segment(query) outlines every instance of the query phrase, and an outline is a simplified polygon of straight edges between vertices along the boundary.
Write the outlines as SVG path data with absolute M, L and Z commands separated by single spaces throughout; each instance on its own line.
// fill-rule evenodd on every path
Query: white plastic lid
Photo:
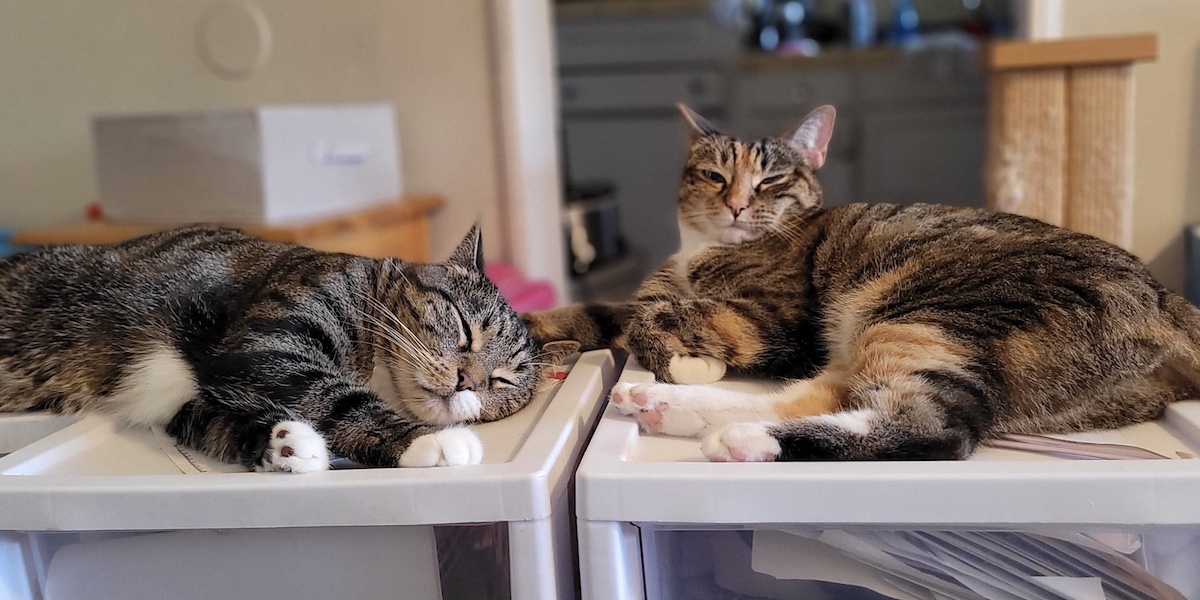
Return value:
M 696 440 L 641 433 L 635 420 L 607 407 L 578 469 L 577 517 L 584 520 L 687 524 L 756 524 L 1013 526 L 1027 524 L 1131 526 L 1200 524 L 1200 460 L 1179 458 L 1158 460 L 1076 460 L 984 447 L 967 461 L 917 462 L 808 462 L 739 464 L 706 462 Z M 1172 404 L 1161 420 L 1120 429 L 1054 437 L 1134 445 L 1176 458 L 1179 451 L 1195 454 L 1200 446 L 1200 401 Z M 654 376 L 631 359 L 620 376 L 622 381 L 651 382 Z M 762 382 L 721 382 L 722 387 L 768 387 Z
M 415 525 L 534 520 L 550 515 L 552 496 L 569 484 L 573 451 L 580 446 L 616 375 L 612 354 L 606 351 L 580 355 L 566 380 L 541 392 L 531 404 L 506 420 L 474 426 L 485 446 L 484 465 L 422 469 L 355 469 L 306 474 L 232 472 L 240 469 L 198 459 L 200 468 L 217 468 L 213 472 L 197 473 L 147 428 L 126 428 L 102 416 L 67 417 L 63 428 L 17 450 L 12 442 L 23 432 L 44 433 L 55 428 L 55 415 L 0 414 L 0 452 L 12 452 L 0 459 L 0 530 L 162 530 L 211 528 Z

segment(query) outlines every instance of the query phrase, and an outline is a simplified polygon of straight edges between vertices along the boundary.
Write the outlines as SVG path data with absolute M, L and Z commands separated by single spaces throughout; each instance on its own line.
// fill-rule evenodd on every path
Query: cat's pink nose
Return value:
M 737 197 L 731 196 L 726 199 L 725 203 L 735 220 L 751 205 L 750 199 L 745 197 Z
M 472 377 L 464 371 L 460 370 L 458 374 L 458 381 L 456 389 L 459 391 L 474 390 L 475 386 L 475 383 Z

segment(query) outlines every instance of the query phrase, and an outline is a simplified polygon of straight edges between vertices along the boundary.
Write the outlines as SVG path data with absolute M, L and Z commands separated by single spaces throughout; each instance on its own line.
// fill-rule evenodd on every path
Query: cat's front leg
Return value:
M 717 382 L 724 376 L 726 369 L 725 362 L 706 353 L 708 349 L 695 334 L 700 328 L 691 315 L 681 315 L 672 309 L 672 303 L 662 302 L 640 302 L 635 304 L 624 346 L 645 368 L 653 373 L 659 381 L 671 383 L 701 384 Z
M 375 393 L 368 390 L 353 390 L 341 397 L 322 403 L 323 414 L 318 422 L 334 454 L 370 467 L 423 467 L 475 465 L 482 461 L 484 449 L 482 443 L 472 430 L 464 426 L 449 426 L 412 420 L 388 407 Z
M 336 435 L 330 437 L 335 441 L 335 454 L 343 455 L 369 466 L 428 467 L 474 465 L 482 462 L 483 446 L 477 435 L 467 427 L 455 426 L 433 431 L 413 438 L 401 451 L 399 443 L 393 452 L 361 452 L 362 448 L 345 447 Z M 282 471 L 294 473 L 307 473 L 328 469 L 330 456 L 325 437 L 304 421 L 283 421 L 274 426 L 269 444 L 255 470 L 264 471 Z M 381 461 L 375 462 L 375 457 L 383 457 Z
M 621 347 L 625 336 L 626 327 L 630 314 L 629 305 L 621 303 L 598 303 L 596 304 L 574 304 L 549 310 L 521 313 L 520 317 L 538 343 L 545 344 L 560 341 L 574 341 L 579 343 L 581 351 Z
M 330 457 L 325 438 L 308 423 L 300 420 L 286 420 L 276 423 L 270 432 L 267 446 L 255 467 L 256 471 L 271 472 L 280 471 L 294 473 L 309 473 L 327 470 L 330 465 Z
M 419 436 L 414 439 L 399 457 L 399 467 L 410 467 L 459 466 L 480 464 L 483 457 L 483 446 L 481 441 L 473 431 L 467 427 L 455 426 Z
M 710 383 L 720 380 L 725 374 L 727 367 L 749 370 L 759 367 L 770 348 L 763 324 L 771 321 L 759 314 L 762 308 L 746 301 L 684 298 L 649 302 L 639 302 L 634 305 L 628 333 L 628 350 L 661 381 L 679 383 Z
M 627 349 L 636 357 L 643 366 L 655 374 L 657 379 L 661 381 L 680 384 L 705 384 L 720 381 L 727 372 L 727 364 L 721 359 L 704 354 L 687 354 L 680 344 L 674 348 L 669 340 L 655 339 L 649 337 L 631 336 Z
M 324 435 L 296 412 L 264 397 L 229 388 L 216 387 L 203 389 L 198 398 L 187 403 L 165 425 L 165 430 L 181 444 L 223 461 L 240 464 L 249 469 L 265 472 L 309 473 L 327 470 L 329 466 L 329 453 Z

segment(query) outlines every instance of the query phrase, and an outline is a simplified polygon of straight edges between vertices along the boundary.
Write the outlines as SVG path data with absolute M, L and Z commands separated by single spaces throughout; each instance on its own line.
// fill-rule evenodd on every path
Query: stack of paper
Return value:
M 921 531 L 827 531 L 757 531 L 754 538 L 753 569 L 783 579 L 808 579 L 856 585 L 899 600 L 1184 600 L 1184 596 L 1121 552 L 1134 552 L 1139 548 L 1136 536 L 1089 537 L 1081 534 L 1051 535 L 1017 532 Z
M 1172 457 L 1144 448 L 1127 444 L 1118 444 L 1082 441 L 1042 435 L 1018 434 L 1003 434 L 997 438 L 986 442 L 985 445 L 997 448 L 1035 453 L 1071 459 L 1122 460 L 1186 459 L 1197 459 L 1196 455 L 1188 451 L 1176 450 Z

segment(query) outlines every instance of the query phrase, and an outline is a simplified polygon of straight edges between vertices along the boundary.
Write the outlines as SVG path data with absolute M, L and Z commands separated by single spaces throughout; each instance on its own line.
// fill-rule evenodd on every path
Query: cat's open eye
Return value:
M 700 174 L 710 181 L 723 185 L 727 182 L 724 176 L 712 170 L 703 169 L 700 170 Z
M 763 179 L 760 181 L 757 187 L 760 189 L 773 185 L 780 182 L 784 179 L 785 175 L 781 174 L 777 174 Z

